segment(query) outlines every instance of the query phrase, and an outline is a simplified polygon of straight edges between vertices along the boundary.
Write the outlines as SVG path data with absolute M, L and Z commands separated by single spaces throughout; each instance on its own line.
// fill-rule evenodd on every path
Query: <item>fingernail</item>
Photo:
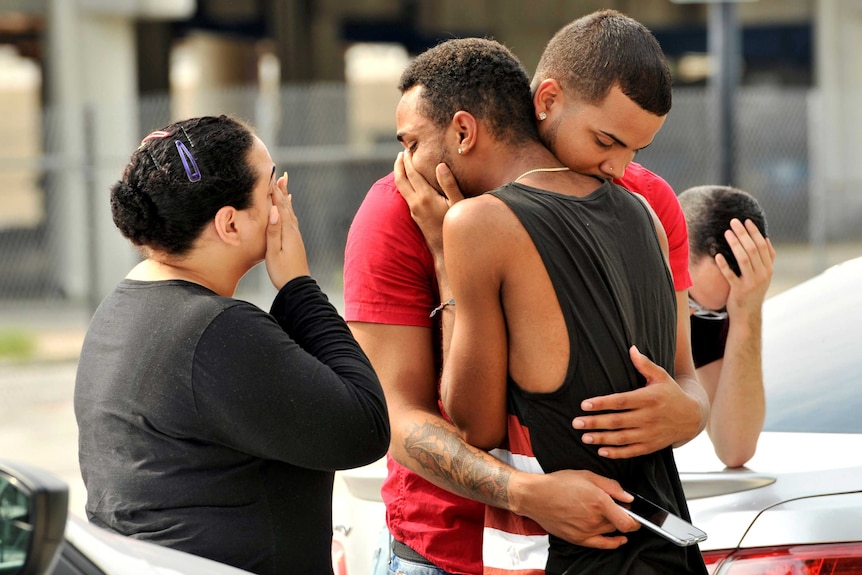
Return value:
M 270 224 L 276 224 L 278 221 L 278 210 L 276 206 L 272 206 L 270 210 L 270 214 L 269 221 Z
M 586 434 L 582 436 L 582 440 L 584 443 L 591 444 L 595 441 L 594 440 L 593 436 L 589 434 Z
M 573 423 L 573 427 L 577 429 L 582 429 L 586 426 L 585 425 L 583 421 L 579 419 L 574 419 Z
M 606 457 L 610 454 L 609 453 L 606 449 L 602 449 L 598 450 L 598 455 L 602 457 Z

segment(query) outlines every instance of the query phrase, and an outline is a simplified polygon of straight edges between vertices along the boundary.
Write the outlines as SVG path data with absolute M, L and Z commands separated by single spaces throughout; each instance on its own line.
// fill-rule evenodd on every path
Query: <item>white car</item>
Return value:
M 377 554 L 384 553 L 383 561 L 388 561 L 388 550 L 382 549 L 388 536 L 385 521 L 385 507 L 380 496 L 380 488 L 386 473 L 385 457 L 367 466 L 349 470 L 336 472 L 336 481 L 342 481 L 346 489 L 336 490 L 337 494 L 333 500 L 333 559 L 335 575 L 373 575 L 378 572 L 373 569 L 377 562 Z
M 694 524 L 706 531 L 709 539 L 700 545 L 713 573 L 718 575 L 751 574 L 862 574 L 862 257 L 832 267 L 816 277 L 767 300 L 764 307 L 763 362 L 767 415 L 755 457 L 741 470 L 723 470 L 706 437 L 700 437 L 675 452 L 682 476 Z
M 0 460 L 0 574 L 17 575 L 65 575 L 69 574 L 92 575 L 248 575 L 247 571 L 162 546 L 118 535 L 91 525 L 86 521 L 68 513 L 68 486 L 49 472 L 23 464 Z
M 744 469 L 726 469 L 716 456 L 705 433 L 675 452 L 694 525 L 706 531 L 708 539 L 699 545 L 713 575 L 800 574 L 862 575 L 862 257 L 830 268 L 818 276 L 767 300 L 764 305 L 763 362 L 768 417 L 755 456 Z M 367 467 L 340 473 L 352 498 L 337 521 L 336 537 L 343 550 L 341 575 L 370 575 L 375 542 L 383 526 L 384 512 L 378 489 L 387 469 L 380 461 Z
M 241 575 L 249 572 L 211 560 L 159 545 L 120 535 L 97 527 L 77 515 L 69 513 L 69 491 L 66 483 L 48 471 L 26 464 L 0 459 L 0 575 Z M 332 556 L 335 575 L 345 575 L 347 567 L 342 542 L 336 537 L 333 543 Z M 367 549 L 376 544 L 358 532 L 350 538 L 354 544 Z M 363 514 L 362 504 L 349 503 L 348 507 L 355 516 Z M 383 512 L 383 504 L 378 502 L 369 517 L 376 511 Z M 342 525 L 336 528 L 336 534 L 347 534 Z M 352 572 L 362 572 L 357 565 Z

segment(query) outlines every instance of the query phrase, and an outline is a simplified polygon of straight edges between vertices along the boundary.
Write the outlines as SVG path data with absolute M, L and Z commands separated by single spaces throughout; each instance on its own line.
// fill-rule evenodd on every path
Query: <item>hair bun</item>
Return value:
M 122 235 L 137 245 L 147 245 L 155 230 L 160 224 L 156 207 L 148 195 L 121 180 L 115 183 L 111 189 L 110 202 L 113 220 Z

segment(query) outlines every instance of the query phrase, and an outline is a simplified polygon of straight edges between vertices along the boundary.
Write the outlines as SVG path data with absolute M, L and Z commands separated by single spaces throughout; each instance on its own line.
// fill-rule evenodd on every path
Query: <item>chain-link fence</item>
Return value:
M 106 242 L 124 243 L 120 236 L 108 237 L 92 218 L 106 217 L 107 190 L 91 189 L 104 166 L 117 166 L 116 179 L 132 150 L 116 149 L 89 141 L 110 132 L 113 119 L 108 110 L 81 110 L 81 125 L 88 142 L 76 165 L 70 165 L 68 157 L 48 152 L 0 158 L 0 181 L 13 179 L 22 185 L 0 187 L 0 211 L 17 215 L 0 220 L 0 304 L 29 305 L 48 301 L 93 307 L 101 296 L 96 274 L 122 277 L 127 270 L 105 270 L 99 254 Z M 319 85 L 283 89 L 276 103 L 263 102 L 256 90 L 238 90 L 218 94 L 216 99 L 224 109 L 251 122 L 267 145 L 280 173 L 288 170 L 294 207 L 299 217 L 312 273 L 328 291 L 336 296 L 341 286 L 341 273 L 347 229 L 366 191 L 376 180 L 390 171 L 400 145 L 392 138 L 390 142 L 357 147 L 349 144 L 345 86 Z M 137 139 L 172 120 L 171 101 L 165 96 L 142 99 L 137 112 Z M 261 265 L 241 280 L 238 296 L 255 301 L 268 298 L 275 293 Z M 72 296 L 66 286 L 70 243 L 86 252 L 71 257 L 88 269 L 72 271 L 85 277 L 87 295 L 83 298 Z M 85 182 L 85 193 L 76 199 L 84 201 L 84 221 L 69 222 L 67 199 L 70 176 L 77 176 Z M 41 137 L 45 151 L 56 149 L 62 117 L 50 110 L 41 116 Z M 128 249 L 127 244 L 115 249 Z
M 221 95 L 221 101 L 257 126 L 279 169 L 290 171 L 290 183 L 313 274 L 336 299 L 341 287 L 343 250 L 349 224 L 369 185 L 389 171 L 399 147 L 394 140 L 360 147 L 351 144 L 348 94 L 345 85 L 325 85 L 284 88 L 274 101 L 266 102 L 256 90 L 241 90 Z M 116 239 L 96 237 L 96 226 L 87 221 L 69 221 L 62 201 L 67 191 L 64 182 L 73 174 L 90 184 L 97 180 L 90 176 L 106 165 L 123 165 L 131 150 L 113 150 L 110 157 L 84 150 L 77 164 L 52 154 L 59 121 L 49 110 L 41 119 L 41 138 L 46 152 L 0 158 L 0 213 L 14 216 L 0 218 L 0 304 L 38 305 L 47 301 L 81 305 L 68 293 L 62 272 L 67 262 L 71 237 L 88 253 L 73 255 L 84 267 L 96 268 L 100 243 Z M 738 94 L 734 184 L 756 195 L 767 212 L 770 232 L 776 243 L 808 244 L 817 232 L 823 240 L 862 241 L 862 227 L 857 225 L 862 208 L 843 201 L 841 206 L 831 206 L 831 195 L 825 194 L 825 225 L 814 228 L 810 198 L 809 91 L 803 90 L 744 89 Z M 710 124 L 711 108 L 707 89 L 688 88 L 675 91 L 673 110 L 655 142 L 638 156 L 638 161 L 665 177 L 678 193 L 693 185 L 718 182 L 717 154 Z M 166 96 L 144 99 L 137 110 L 139 137 L 169 122 L 172 116 L 171 103 Z M 242 280 L 239 296 L 254 300 L 273 293 L 265 272 L 259 267 Z M 84 197 L 86 212 L 102 218 L 107 190 L 88 190 Z M 80 112 L 93 123 L 106 122 L 97 110 Z M 126 270 L 111 270 L 121 278 Z
M 731 151 L 735 176 L 731 183 L 755 196 L 761 204 L 767 216 L 770 234 L 775 242 L 809 242 L 812 232 L 809 228 L 809 156 L 808 151 L 809 91 L 805 89 L 776 89 L 746 88 L 737 95 L 735 131 L 736 139 Z M 655 142 L 639 154 L 637 160 L 664 177 L 678 194 L 690 187 L 705 184 L 728 184 L 720 179 L 717 144 L 713 136 L 715 132 L 710 95 L 707 89 L 690 88 L 675 90 L 673 108 Z

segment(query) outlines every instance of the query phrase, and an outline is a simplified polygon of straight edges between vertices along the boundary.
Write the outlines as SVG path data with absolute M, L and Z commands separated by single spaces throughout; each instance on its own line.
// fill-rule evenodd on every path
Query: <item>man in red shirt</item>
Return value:
M 381 491 L 387 508 L 387 524 L 393 537 L 392 556 L 400 561 L 399 571 L 409 574 L 482 573 L 482 534 L 485 503 L 532 518 L 549 532 L 577 544 L 601 548 L 616 548 L 626 539 L 613 531 L 629 531 L 635 527 L 616 505 L 597 505 L 595 501 L 628 500 L 628 496 L 615 482 L 589 472 L 568 470 L 543 475 L 520 472 L 464 442 L 439 405 L 440 343 L 439 319 L 452 313 L 454 306 L 439 299 L 437 274 L 442 273 L 415 222 L 390 173 L 371 187 L 349 231 L 345 259 L 345 317 L 379 375 L 386 393 L 393 437 L 387 461 L 389 473 Z M 587 400 L 585 411 L 619 411 L 615 413 L 578 417 L 573 423 L 577 428 L 610 430 L 585 434 L 585 440 L 601 446 L 599 454 L 609 457 L 633 457 L 689 440 L 702 430 L 708 413 L 705 396 L 693 378 L 693 365 L 689 373 L 677 367 L 677 382 L 667 377 L 637 391 Z M 646 28 L 621 14 L 603 12 L 608 18 L 593 14 L 575 22 L 596 33 L 588 38 L 572 38 L 604 46 L 597 40 L 620 29 L 627 39 L 610 44 L 625 54 L 602 53 L 604 59 L 614 63 L 634 59 L 631 66 L 666 66 L 658 44 Z M 643 91 L 667 93 L 667 109 L 660 114 L 644 108 L 617 88 L 625 79 L 614 68 L 595 72 L 610 75 L 613 90 L 598 100 L 615 106 L 592 105 L 605 122 L 613 122 L 622 108 L 641 130 L 633 143 L 644 148 L 660 129 L 670 103 L 670 77 L 661 72 Z M 624 138 L 612 132 L 627 147 L 608 150 L 584 149 L 583 155 L 597 167 L 583 172 L 607 178 L 606 173 L 597 174 L 604 153 L 622 158 L 613 167 L 621 176 L 635 153 Z M 459 193 L 443 157 L 437 174 L 444 189 Z M 537 118 L 559 122 L 562 105 L 536 111 Z M 681 243 L 686 252 L 681 259 L 687 265 L 687 237 Z M 633 45 L 649 49 L 630 53 Z M 659 179 L 645 178 L 657 187 Z M 688 342 L 687 317 L 684 341 Z

